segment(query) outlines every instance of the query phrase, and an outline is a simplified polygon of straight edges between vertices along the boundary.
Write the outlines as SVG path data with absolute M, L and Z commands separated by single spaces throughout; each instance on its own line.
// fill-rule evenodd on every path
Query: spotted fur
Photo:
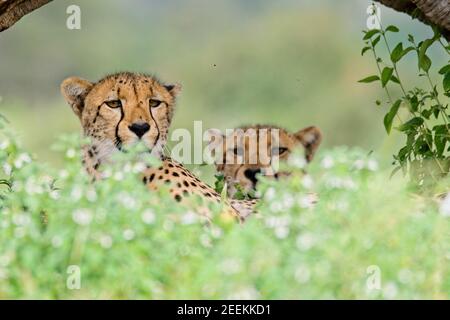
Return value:
M 221 197 L 215 190 L 200 180 L 182 165 L 163 155 L 163 151 L 167 140 L 168 133 L 174 110 L 176 97 L 181 89 L 180 85 L 165 84 L 152 76 L 127 72 L 110 75 L 95 83 L 76 77 L 71 77 L 63 81 L 61 85 L 62 94 L 80 120 L 84 136 L 89 137 L 91 142 L 83 150 L 83 163 L 88 173 L 96 179 L 101 178 L 101 165 L 111 160 L 111 155 L 122 150 L 127 147 L 141 141 L 152 155 L 162 160 L 161 166 L 156 168 L 151 167 L 146 169 L 142 177 L 142 182 L 151 190 L 156 190 L 163 184 L 167 185 L 174 200 L 180 202 L 184 201 L 192 195 L 198 195 L 209 201 L 221 202 Z M 255 201 L 240 201 L 232 200 L 225 204 L 226 211 L 242 219 L 246 217 L 253 211 Z
M 315 153 L 322 140 L 322 135 L 319 129 L 313 126 L 305 128 L 294 133 L 291 133 L 284 129 L 276 126 L 266 125 L 256 125 L 237 128 L 225 135 L 215 130 L 210 131 L 211 140 L 210 147 L 216 160 L 216 169 L 223 174 L 227 183 L 229 197 L 233 197 L 237 194 L 238 186 L 246 193 L 250 193 L 255 190 L 258 180 L 259 175 L 271 176 L 278 179 L 279 177 L 291 174 L 285 171 L 274 171 L 272 167 L 275 158 L 281 162 L 287 160 L 292 152 L 298 148 L 303 148 L 306 162 L 312 161 Z M 279 138 L 275 140 L 272 134 L 276 134 Z M 267 150 L 262 150 L 264 146 Z

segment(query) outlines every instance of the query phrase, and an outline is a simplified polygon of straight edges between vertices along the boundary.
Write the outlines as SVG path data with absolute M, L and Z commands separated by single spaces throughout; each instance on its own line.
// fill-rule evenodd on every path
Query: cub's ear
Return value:
M 316 151 L 322 140 L 322 134 L 319 128 L 315 127 L 316 126 L 312 126 L 300 130 L 294 134 L 297 140 L 304 146 L 305 150 L 305 156 L 307 161 L 310 162 L 313 158 Z
M 163 86 L 166 88 L 173 98 L 176 98 L 179 94 L 180 93 L 182 88 L 181 84 L 177 83 L 173 84 L 167 84 Z
M 84 100 L 87 95 L 94 85 L 90 82 L 81 78 L 75 77 L 69 77 L 62 82 L 60 88 L 61 86 L 61 92 L 63 96 L 68 103 L 72 108 L 75 114 L 80 118 L 84 107 Z

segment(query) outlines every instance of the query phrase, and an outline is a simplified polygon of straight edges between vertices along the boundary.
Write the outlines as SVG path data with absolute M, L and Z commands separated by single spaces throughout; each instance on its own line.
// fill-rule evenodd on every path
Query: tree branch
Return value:
M 53 0 L 0 0 L 0 32 L 5 30 L 9 28 L 25 15 L 52 1 Z
M 426 24 L 438 27 L 445 38 L 450 42 L 450 0 L 374 0 L 397 11 L 406 13 L 412 17 L 416 18 Z

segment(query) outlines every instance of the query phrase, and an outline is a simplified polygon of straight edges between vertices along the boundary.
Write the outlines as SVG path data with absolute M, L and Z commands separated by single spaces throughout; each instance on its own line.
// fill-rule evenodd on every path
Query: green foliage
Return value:
M 56 146 L 64 158 L 64 170 L 56 171 L 36 161 L 15 142 L 15 134 L 0 128 L 0 162 L 2 166 L 0 193 L 0 298 L 148 298 L 152 299 L 199 298 L 213 299 L 224 298 L 310 299 L 321 298 L 449 298 L 450 286 L 449 264 L 450 207 L 419 197 L 414 197 L 401 180 L 386 180 L 375 159 L 360 149 L 339 148 L 331 150 L 316 158 L 309 170 L 311 176 L 304 176 L 302 168 L 290 167 L 293 172 L 291 178 L 278 181 L 263 179 L 260 184 L 261 201 L 258 214 L 252 217 L 242 226 L 220 217 L 221 206 L 209 207 L 214 218 L 212 226 L 194 212 L 196 207 L 183 206 L 173 201 L 166 190 L 149 193 L 138 177 L 143 163 L 134 160 L 132 152 L 119 154 L 116 165 L 105 169 L 106 179 L 93 183 L 84 173 L 79 161 L 80 143 L 76 136 L 64 136 Z M 372 290 L 367 286 L 369 265 L 380 269 L 381 288 Z M 72 275 L 70 266 L 79 266 L 81 289 L 71 290 L 66 285 Z M 311 193 L 319 194 L 319 202 L 314 206 L 311 202 Z
M 368 51 L 372 51 L 379 74 L 364 78 L 358 82 L 367 83 L 380 80 L 388 99 L 386 104 L 390 107 L 384 118 L 384 126 L 389 135 L 396 118 L 399 122 L 394 128 L 406 136 L 406 142 L 394 157 L 395 172 L 401 168 L 405 172 L 409 170 L 414 181 L 421 183 L 430 181 L 434 182 L 450 172 L 450 117 L 448 101 L 442 99 L 450 97 L 450 63 L 440 68 L 439 74 L 443 76 L 441 89 L 433 83 L 430 74 L 432 61 L 426 51 L 434 44 L 440 44 L 444 51 L 449 54 L 448 46 L 444 45 L 443 40 L 437 29 L 433 29 L 434 33 L 433 37 L 424 40 L 417 43 L 412 35 L 408 35 L 409 46 L 404 49 L 403 42 L 397 43 L 392 51 L 387 38 L 388 32 L 399 32 L 399 28 L 391 25 L 385 29 L 364 31 L 363 39 L 365 43 L 362 54 Z M 426 78 L 428 89 L 415 87 L 408 91 L 399 75 L 398 64 L 409 52 L 416 52 L 418 69 L 418 76 Z M 379 37 L 383 37 L 389 60 L 383 60 L 377 50 L 376 45 L 379 41 Z M 393 86 L 400 90 L 401 96 L 395 99 L 387 85 Z M 378 99 L 376 105 L 382 104 Z M 372 41 L 376 34 L 380 35 Z

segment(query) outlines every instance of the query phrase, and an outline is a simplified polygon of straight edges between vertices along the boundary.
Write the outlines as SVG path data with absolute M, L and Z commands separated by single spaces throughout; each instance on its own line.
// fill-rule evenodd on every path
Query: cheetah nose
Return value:
M 129 126 L 128 128 L 140 138 L 147 132 L 149 131 L 150 127 L 150 126 L 148 123 L 144 122 L 136 122 Z
M 245 177 L 246 177 L 254 184 L 252 185 L 256 185 L 257 181 L 257 179 L 256 175 L 260 173 L 261 173 L 261 169 L 259 168 L 254 169 L 250 168 L 248 170 L 247 168 L 244 172 Z

